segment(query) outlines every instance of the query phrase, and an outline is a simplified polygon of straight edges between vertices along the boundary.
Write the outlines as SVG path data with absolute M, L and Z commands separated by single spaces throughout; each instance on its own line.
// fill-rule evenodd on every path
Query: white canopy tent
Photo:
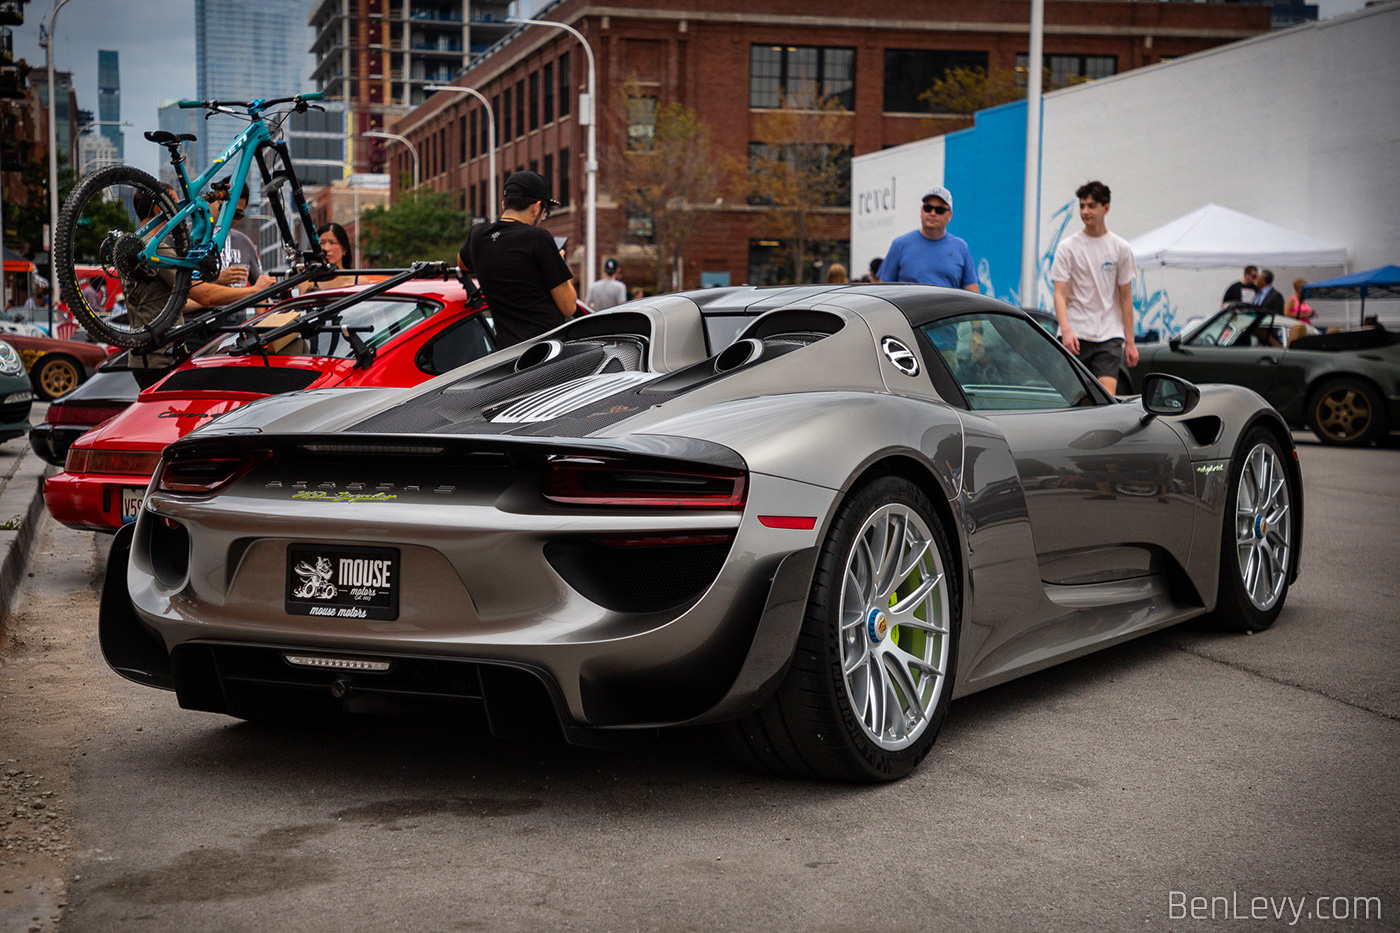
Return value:
M 1139 268 L 1174 267 L 1217 267 L 1253 264 L 1286 267 L 1345 267 L 1348 261 L 1346 249 L 1213 203 L 1209 203 L 1181 217 L 1131 240 L 1130 245 Z

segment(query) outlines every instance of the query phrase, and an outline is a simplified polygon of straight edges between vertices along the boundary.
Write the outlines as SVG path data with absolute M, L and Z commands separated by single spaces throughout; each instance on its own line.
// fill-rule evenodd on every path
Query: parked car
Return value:
M 1168 373 L 1196 382 L 1226 382 L 1254 389 L 1281 413 L 1291 426 L 1309 427 L 1323 443 L 1350 446 L 1368 445 L 1394 427 L 1400 427 L 1400 335 L 1375 328 L 1322 335 L 1316 328 L 1292 318 L 1266 313 L 1254 305 L 1234 304 L 1225 307 L 1187 335 L 1165 343 L 1139 345 L 1140 362 L 1122 374 L 1122 392 L 1135 391 L 1149 373 Z
M 276 396 L 230 412 L 166 448 L 138 518 L 114 539 L 98 626 L 105 658 L 123 677 L 175 692 L 181 707 L 258 720 L 369 711 L 400 703 L 437 702 L 482 708 L 497 733 L 595 742 L 611 730 L 722 723 L 739 754 L 772 771 L 829 779 L 882 782 L 908 774 L 930 749 L 952 699 L 1199 615 L 1236 630 L 1263 630 L 1277 617 L 1298 567 L 1303 518 L 1301 481 L 1286 423 L 1254 394 L 1233 386 L 1195 386 L 1167 375 L 1147 378 L 1142 397 L 1120 401 L 1019 308 L 960 290 L 887 284 L 766 289 L 720 288 L 644 299 L 578 320 L 412 388 L 333 389 Z
M 45 480 L 44 495 L 51 516 L 73 528 L 111 532 L 134 519 L 163 448 L 207 422 L 255 400 L 305 389 L 412 385 L 493 351 L 494 337 L 482 300 L 471 301 L 456 279 L 402 282 L 383 294 L 383 284 L 314 293 L 282 303 L 208 345 L 140 392 L 137 400 L 69 444 L 63 471 Z M 54 446 L 61 423 L 50 428 Z
M 63 397 L 85 381 L 108 356 L 108 348 L 87 341 L 59 339 L 45 336 L 34 336 L 8 333 L 3 336 L 18 351 L 30 378 L 33 390 L 39 398 L 46 401 Z
M 33 394 L 19 354 L 6 340 L 0 340 L 0 442 L 24 436 L 28 430 Z

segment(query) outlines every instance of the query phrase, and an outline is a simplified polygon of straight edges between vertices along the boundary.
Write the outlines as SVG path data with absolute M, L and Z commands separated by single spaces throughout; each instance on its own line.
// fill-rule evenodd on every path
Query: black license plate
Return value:
M 290 614 L 335 618 L 394 620 L 398 617 L 399 550 L 386 548 L 292 544 L 287 548 L 286 612 Z

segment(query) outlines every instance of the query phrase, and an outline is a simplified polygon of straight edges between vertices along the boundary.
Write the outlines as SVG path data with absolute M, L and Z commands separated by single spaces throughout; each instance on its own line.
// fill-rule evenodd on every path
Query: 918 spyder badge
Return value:
M 399 553 L 397 549 L 342 546 L 332 547 L 294 544 L 288 547 L 285 610 L 289 614 L 340 618 L 394 620 L 398 615 Z

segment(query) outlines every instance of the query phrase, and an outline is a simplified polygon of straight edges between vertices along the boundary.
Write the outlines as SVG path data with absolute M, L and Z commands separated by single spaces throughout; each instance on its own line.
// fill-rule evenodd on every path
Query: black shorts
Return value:
M 1116 338 L 1098 342 L 1080 339 L 1078 357 L 1089 369 L 1095 377 L 1110 377 L 1117 378 L 1122 367 L 1124 339 Z

